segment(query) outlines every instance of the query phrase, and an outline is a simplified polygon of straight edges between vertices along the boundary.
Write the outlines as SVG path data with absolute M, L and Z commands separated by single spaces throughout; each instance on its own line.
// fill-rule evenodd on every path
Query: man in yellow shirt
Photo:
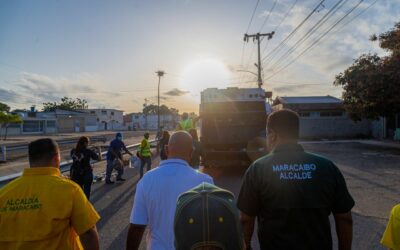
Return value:
M 398 204 L 392 209 L 387 227 L 381 240 L 381 244 L 390 249 L 395 250 L 400 250 L 400 204 Z
M 60 176 L 60 155 L 57 143 L 50 139 L 39 139 L 29 144 L 29 158 L 30 168 L 25 169 L 22 176 L 11 182 L 0 190 L 0 249 L 4 250 L 11 249 L 27 249 L 31 250 L 38 249 L 99 249 L 99 242 L 96 224 L 100 217 L 87 199 L 80 187 L 73 182 Z

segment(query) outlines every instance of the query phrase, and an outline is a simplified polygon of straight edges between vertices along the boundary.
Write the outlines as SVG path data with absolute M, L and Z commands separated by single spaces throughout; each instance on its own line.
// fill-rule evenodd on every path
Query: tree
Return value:
M 10 110 L 10 108 L 7 104 L 3 103 L 0 102 L 0 112 L 9 112 Z
M 343 87 L 343 91 L 342 96 L 344 100 L 344 106 L 351 119 L 357 121 L 364 118 L 369 119 L 377 119 L 382 116 L 386 117 L 400 112 L 400 22 L 391 30 L 381 34 L 379 36 L 373 35 L 370 40 L 374 41 L 378 41 L 381 48 L 389 52 L 387 56 L 380 57 L 376 54 L 364 54 L 357 58 L 351 66 L 343 72 L 335 76 L 334 85 Z
M 43 103 L 43 111 L 47 112 L 54 111 L 57 109 L 59 109 L 73 111 L 81 109 L 87 109 L 88 107 L 87 101 L 84 99 L 76 98 L 75 100 L 71 98 L 67 97 L 63 97 L 62 99 L 61 97 L 61 102 L 51 102 Z
M 158 113 L 158 106 L 153 104 L 149 104 L 151 105 L 144 105 L 143 110 L 143 114 L 148 115 L 157 115 Z M 178 114 L 178 110 L 174 108 L 169 108 L 169 107 L 165 105 L 161 105 L 160 108 L 160 115 L 169 115 Z
M 5 127 L 5 131 L 4 140 L 8 139 L 7 138 L 9 124 L 18 124 L 22 123 L 22 120 L 20 116 L 19 115 L 9 114 L 4 112 L 0 112 L 0 124 L 1 124 L 0 128 L 0 132 L 3 127 Z M 0 134 L 1 136 L 1 132 Z

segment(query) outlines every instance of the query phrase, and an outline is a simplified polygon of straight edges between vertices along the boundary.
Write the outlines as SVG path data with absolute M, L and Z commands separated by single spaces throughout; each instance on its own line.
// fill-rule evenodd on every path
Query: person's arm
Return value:
M 123 142 L 122 141 L 124 151 L 131 156 L 133 155 L 127 148 Z
M 340 213 L 333 214 L 335 221 L 337 237 L 338 237 L 338 249 L 341 250 L 350 250 L 352 245 L 352 230 L 353 224 L 351 212 L 346 212 L 348 213 Z
M 246 214 L 243 212 L 241 212 L 240 215 L 240 221 L 242 225 L 244 237 L 245 245 L 246 249 L 251 249 L 251 241 L 254 230 L 255 218 L 254 216 L 250 216 Z
M 78 185 L 74 184 L 74 191 L 72 199 L 72 206 L 70 220 L 72 227 L 79 236 L 81 242 L 85 250 L 90 249 L 99 249 L 99 239 L 96 228 L 96 224 L 100 218 L 100 217 L 92 205 L 87 199 L 81 188 Z
M 148 222 L 148 213 L 146 202 L 145 194 L 144 192 L 145 188 L 143 187 L 144 183 L 142 178 L 137 185 L 132 209 L 130 217 L 130 225 L 127 238 L 127 245 L 126 249 L 137 249 L 140 245 L 144 231 Z
M 93 150 L 89 150 L 90 152 L 90 158 L 97 161 L 97 159 L 98 161 L 100 157 L 99 154 L 95 153 Z M 99 153 L 101 153 L 100 151 Z
M 126 249 L 129 250 L 135 250 L 139 249 L 140 244 L 146 227 L 146 225 L 142 225 L 130 224 L 129 231 L 128 229 L 128 234 L 126 244 Z
M 100 249 L 99 244 L 99 238 L 97 230 L 95 226 L 79 236 L 80 240 L 84 250 L 98 250 Z

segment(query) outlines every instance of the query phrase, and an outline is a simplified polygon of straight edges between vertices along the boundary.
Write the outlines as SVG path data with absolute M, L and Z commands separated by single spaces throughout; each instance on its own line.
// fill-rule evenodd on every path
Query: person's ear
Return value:
M 60 153 L 58 150 L 57 153 L 53 156 L 52 163 L 53 167 L 57 167 L 58 169 L 60 166 L 61 158 Z

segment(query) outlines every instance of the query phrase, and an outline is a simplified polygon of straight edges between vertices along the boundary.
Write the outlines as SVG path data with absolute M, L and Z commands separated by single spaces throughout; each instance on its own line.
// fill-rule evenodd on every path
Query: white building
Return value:
M 158 118 L 157 114 L 147 115 L 142 114 L 144 113 L 131 113 L 124 116 L 124 123 L 128 130 L 157 130 L 158 124 Z M 178 115 L 160 115 L 160 126 L 167 130 L 171 130 L 175 129 L 177 124 L 179 120 L 180 119 Z
M 123 111 L 115 109 L 84 109 L 86 110 L 81 110 L 81 111 L 89 113 L 96 116 L 97 118 L 97 130 L 125 130 L 126 128 L 124 125 Z

